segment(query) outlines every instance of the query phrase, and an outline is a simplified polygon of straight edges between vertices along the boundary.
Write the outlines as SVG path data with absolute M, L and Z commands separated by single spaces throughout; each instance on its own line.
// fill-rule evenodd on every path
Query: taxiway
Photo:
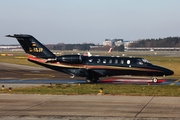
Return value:
M 82 84 L 86 83 L 86 82 L 85 78 L 80 77 L 76 77 L 72 79 L 69 75 L 59 72 L 55 71 L 45 68 L 20 65 L 4 63 L 0 63 L 0 84 L 11 84 L 15 86 L 15 84 L 20 84 L 21 86 L 26 85 L 48 84 L 52 83 L 53 84 L 76 84 L 80 83 Z M 112 78 L 103 78 L 98 82 L 101 84 L 133 84 L 146 85 L 149 83 L 153 85 L 180 85 L 180 80 L 176 79 L 169 79 L 161 78 L 158 83 L 152 83 L 152 82 L 151 78 L 144 78 L 120 77 L 114 77 Z
M 12 119 L 27 120 L 38 119 L 51 120 L 62 119 L 66 120 L 71 119 L 108 119 L 127 119 L 131 120 L 142 119 L 180 119 L 180 107 L 179 100 L 180 102 L 180 97 L 166 97 L 144 96 L 122 96 L 100 95 L 102 96 L 94 95 L 46 95 L 8 94 L 0 94 L 0 119 L 5 120 Z M 0 63 L 0 84 L 13 85 L 20 85 L 18 86 L 27 85 L 33 85 L 46 84 L 60 82 L 64 81 L 65 82 L 71 81 L 78 82 L 83 82 L 86 81 L 82 78 L 78 78 L 75 80 L 71 80 L 68 75 L 54 71 L 44 68 L 31 67 L 27 66 L 10 64 L 4 63 Z M 108 79 L 101 83 L 113 82 L 121 84 L 128 83 L 127 82 L 131 84 L 130 79 L 129 81 L 122 79 Z M 161 83 L 156 83 L 160 85 L 164 83 L 165 84 L 170 84 L 174 83 L 174 85 L 179 84 L 179 80 L 167 79 Z
M 142 119 L 180 119 L 180 113 L 179 115 L 180 107 L 179 100 L 180 102 L 180 97 L 165 97 L 143 96 L 108 96 L 86 95 L 39 95 L 7 94 L 0 94 L 0 119 L 4 120 L 11 119 L 21 119 L 25 120 L 34 119 L 42 119 L 46 120 L 63 119 L 69 120 L 70 119 L 97 119 L 101 120 L 108 119 L 116 119 L 114 120 L 125 119 L 131 120 Z

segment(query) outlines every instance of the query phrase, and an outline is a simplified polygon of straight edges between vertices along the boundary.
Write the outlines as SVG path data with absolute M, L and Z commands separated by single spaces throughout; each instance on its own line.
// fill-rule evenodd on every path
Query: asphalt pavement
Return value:
M 127 96 L 93 95 L 35 95 L 29 94 L 31 95 L 25 94 L 0 94 L 0 119 L 40 119 L 50 120 L 53 119 L 74 119 L 72 120 L 81 119 L 128 119 L 132 120 L 137 119 L 180 119 L 180 113 L 179 115 L 180 107 L 179 100 L 180 102 L 180 97 L 165 97 L 143 96 Z
M 51 120 L 61 119 L 68 120 L 92 120 L 90 119 L 97 120 L 112 119 L 119 120 L 119 119 L 132 120 L 147 119 L 145 120 L 160 119 L 167 119 L 169 120 L 180 119 L 180 107 L 179 100 L 180 102 L 180 97 L 167 97 L 145 96 L 129 96 L 97 95 L 44 95 L 22 94 L 14 94 L 10 93 L 8 94 L 0 94 L 0 119 L 3 120 L 38 120 L 36 119 Z M 0 63 L 0 81 L 5 81 L 14 82 L 16 83 L 7 83 L 4 85 L 15 85 L 19 86 L 26 85 L 38 85 L 44 80 L 44 81 L 48 82 L 48 80 L 60 81 L 63 80 L 68 81 L 69 76 L 65 74 L 44 68 L 31 67 L 27 66 L 10 64 L 4 63 Z M 29 83 L 19 84 L 23 81 L 28 81 L 29 79 Z M 179 80 L 174 80 L 173 84 L 179 83 Z M 32 81 L 39 81 L 40 83 L 32 83 Z M 76 78 L 78 80 L 83 81 L 83 79 Z M 170 84 L 167 79 L 166 83 Z M 121 82 L 119 78 L 117 82 Z M 16 82 L 19 81 L 20 83 Z

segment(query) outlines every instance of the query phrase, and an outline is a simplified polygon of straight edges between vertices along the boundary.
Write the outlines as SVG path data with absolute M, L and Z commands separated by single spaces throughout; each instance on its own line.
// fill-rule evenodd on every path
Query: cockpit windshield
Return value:
M 143 58 L 142 61 L 145 63 L 151 63 L 149 61 Z
M 137 59 L 137 64 L 142 65 L 146 64 L 147 63 L 151 63 L 149 61 L 143 58 L 144 59 Z

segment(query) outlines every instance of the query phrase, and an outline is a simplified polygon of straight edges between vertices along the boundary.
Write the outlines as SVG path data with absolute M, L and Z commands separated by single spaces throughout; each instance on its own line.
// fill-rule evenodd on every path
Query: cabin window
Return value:
M 110 65 L 112 63 L 112 59 L 110 59 L 109 61 Z
M 130 64 L 130 60 L 127 60 L 127 64 Z
M 124 60 L 121 60 L 121 64 L 124 64 Z
M 105 64 L 106 63 L 106 59 L 103 59 L 103 63 Z
M 91 59 L 87 60 L 91 63 L 93 60 L 94 59 Z
M 97 63 L 100 63 L 102 61 L 99 59 L 97 59 Z
M 119 63 L 118 62 L 118 59 L 115 59 L 115 64 Z

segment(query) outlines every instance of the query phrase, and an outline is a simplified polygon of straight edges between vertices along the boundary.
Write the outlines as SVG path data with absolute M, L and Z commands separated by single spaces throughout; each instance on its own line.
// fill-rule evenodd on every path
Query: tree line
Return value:
M 169 37 L 165 38 L 153 39 L 142 39 L 134 42 L 129 45 L 129 47 L 180 47 L 180 37 Z
M 112 47 L 108 46 L 96 45 L 92 43 L 82 44 L 68 44 L 60 43 L 58 44 L 51 44 L 45 45 L 48 49 L 53 50 L 75 50 L 90 51 L 97 51 L 95 50 L 100 51 L 107 51 Z M 120 45 L 122 46 L 117 46 L 113 47 L 113 51 L 124 51 L 124 45 Z M 91 46 L 97 46 L 95 47 L 89 47 Z
M 96 45 L 92 43 L 84 44 L 68 44 L 60 43 L 58 44 L 50 44 L 46 45 L 46 47 L 52 50 L 75 50 L 73 49 L 82 50 L 90 50 L 90 46 L 94 46 Z

